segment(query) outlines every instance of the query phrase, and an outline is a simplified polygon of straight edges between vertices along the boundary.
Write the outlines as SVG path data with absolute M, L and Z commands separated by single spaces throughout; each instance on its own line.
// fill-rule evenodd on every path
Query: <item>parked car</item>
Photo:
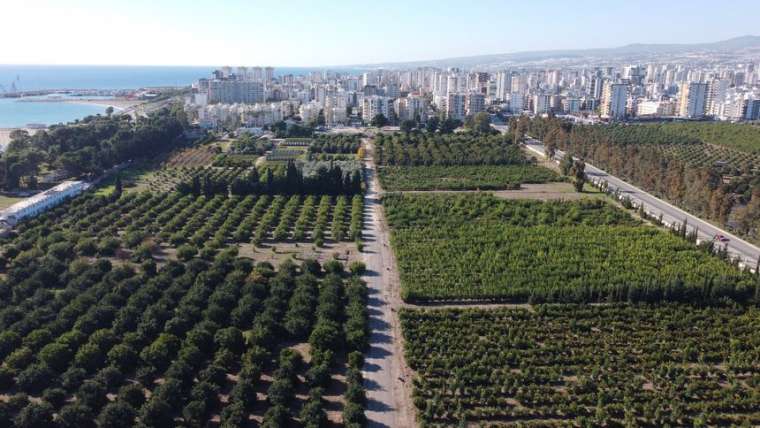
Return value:
M 715 240 L 722 243 L 726 243 L 730 241 L 730 239 L 723 235 L 717 235 L 714 237 L 714 241 Z

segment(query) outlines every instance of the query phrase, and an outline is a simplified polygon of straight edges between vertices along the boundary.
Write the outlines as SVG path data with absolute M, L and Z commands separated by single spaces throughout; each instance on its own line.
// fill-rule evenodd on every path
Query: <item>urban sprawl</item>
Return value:
M 325 71 L 313 72 L 306 76 L 284 75 L 276 78 L 273 67 L 223 67 L 208 78 L 199 79 L 193 86 L 193 94 L 186 98 L 186 108 L 202 127 L 236 129 L 240 127 L 255 129 L 285 120 L 300 118 L 302 123 L 318 126 L 359 125 L 363 124 L 398 125 L 405 121 L 424 123 L 431 118 L 461 120 L 481 112 L 492 113 L 492 123 L 499 123 L 499 117 L 518 114 L 554 114 L 585 123 L 612 121 L 667 119 L 747 121 L 760 118 L 760 70 L 753 62 L 726 64 L 693 65 L 656 63 L 583 68 L 523 69 L 492 71 L 465 70 L 458 68 L 441 69 L 428 67 L 405 70 L 377 69 L 358 74 Z

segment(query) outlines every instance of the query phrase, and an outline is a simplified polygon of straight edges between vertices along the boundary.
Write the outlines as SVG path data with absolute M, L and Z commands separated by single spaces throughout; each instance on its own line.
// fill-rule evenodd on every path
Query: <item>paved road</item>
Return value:
M 365 177 L 368 186 L 364 201 L 365 225 L 363 232 L 364 247 L 363 252 L 367 273 L 364 277 L 369 289 L 369 325 L 371 330 L 369 351 L 366 356 L 363 371 L 368 400 L 366 412 L 369 427 L 386 428 L 413 427 L 413 417 L 410 412 L 407 382 L 411 381 L 409 374 L 405 373 L 400 329 L 396 309 L 399 305 L 399 298 L 394 293 L 393 284 L 397 282 L 395 264 L 385 224 L 380 199 L 381 190 L 376 176 L 373 162 L 369 159 L 364 162 Z
M 586 172 L 589 179 L 595 182 L 606 181 L 611 190 L 619 189 L 621 196 L 627 196 L 637 205 L 643 202 L 646 212 L 655 217 L 662 215 L 663 221 L 669 225 L 676 223 L 681 224 L 686 218 L 689 230 L 697 229 L 699 240 L 711 240 L 717 235 L 722 235 L 729 238 L 728 250 L 732 257 L 740 257 L 743 263 L 754 269 L 760 254 L 760 248 L 749 243 L 732 234 L 678 208 L 673 205 L 646 192 L 586 162 Z M 538 140 L 528 139 L 525 144 L 528 149 L 540 155 L 545 156 L 544 146 Z M 556 158 L 560 158 L 565 154 L 558 150 Z

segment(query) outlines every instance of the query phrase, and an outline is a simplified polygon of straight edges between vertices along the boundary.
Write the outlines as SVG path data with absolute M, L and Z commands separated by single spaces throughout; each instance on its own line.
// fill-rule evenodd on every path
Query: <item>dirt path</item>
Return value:
M 369 427 L 405 428 L 415 426 L 414 408 L 411 398 L 412 371 L 406 366 L 403 356 L 403 340 L 398 315 L 398 310 L 402 304 L 399 292 L 399 277 L 394 257 L 389 242 L 389 233 L 380 201 L 382 190 L 377 179 L 375 166 L 372 158 L 373 146 L 365 141 L 367 157 L 364 161 L 365 171 L 368 187 L 365 197 L 364 215 L 366 220 L 363 235 L 365 244 L 363 253 L 368 272 L 364 278 L 369 288 L 370 348 L 367 354 L 363 371 L 368 402 L 366 412 Z
M 522 184 L 521 189 L 515 190 L 409 190 L 389 192 L 387 193 L 420 194 L 446 194 L 469 193 L 484 193 L 491 194 L 500 199 L 531 199 L 548 201 L 549 200 L 575 200 L 605 197 L 605 194 L 595 190 L 582 193 L 576 192 L 572 184 L 567 182 L 552 182 L 540 184 Z

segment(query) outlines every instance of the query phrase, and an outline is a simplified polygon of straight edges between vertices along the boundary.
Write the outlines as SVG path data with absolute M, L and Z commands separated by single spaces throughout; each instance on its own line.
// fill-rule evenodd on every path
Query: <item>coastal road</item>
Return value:
M 586 174 L 589 180 L 596 182 L 606 181 L 610 190 L 618 190 L 621 197 L 627 196 L 637 206 L 643 203 L 647 213 L 656 218 L 662 215 L 662 221 L 668 225 L 681 224 L 686 219 L 690 231 L 696 229 L 700 241 L 708 241 L 713 239 L 718 235 L 722 235 L 729 239 L 726 246 L 730 255 L 741 259 L 742 266 L 746 265 L 754 269 L 760 254 L 760 248 L 745 241 L 740 238 L 673 205 L 596 167 L 586 162 Z M 527 139 L 525 145 L 527 149 L 545 158 L 545 150 L 540 141 L 533 139 Z M 556 158 L 561 159 L 565 154 L 557 150 Z
M 365 358 L 363 370 L 364 382 L 367 393 L 367 407 L 365 413 L 368 420 L 368 427 L 381 428 L 414 427 L 414 418 L 411 406 L 411 373 L 404 363 L 402 339 L 398 316 L 401 301 L 398 289 L 399 280 L 394 257 L 389 241 L 389 236 L 380 199 L 382 194 L 372 157 L 373 149 L 369 142 L 364 140 L 367 156 L 364 162 L 364 172 L 367 185 L 364 202 L 363 254 L 368 273 L 362 278 L 366 281 L 369 291 L 368 303 L 370 335 L 370 346 Z

